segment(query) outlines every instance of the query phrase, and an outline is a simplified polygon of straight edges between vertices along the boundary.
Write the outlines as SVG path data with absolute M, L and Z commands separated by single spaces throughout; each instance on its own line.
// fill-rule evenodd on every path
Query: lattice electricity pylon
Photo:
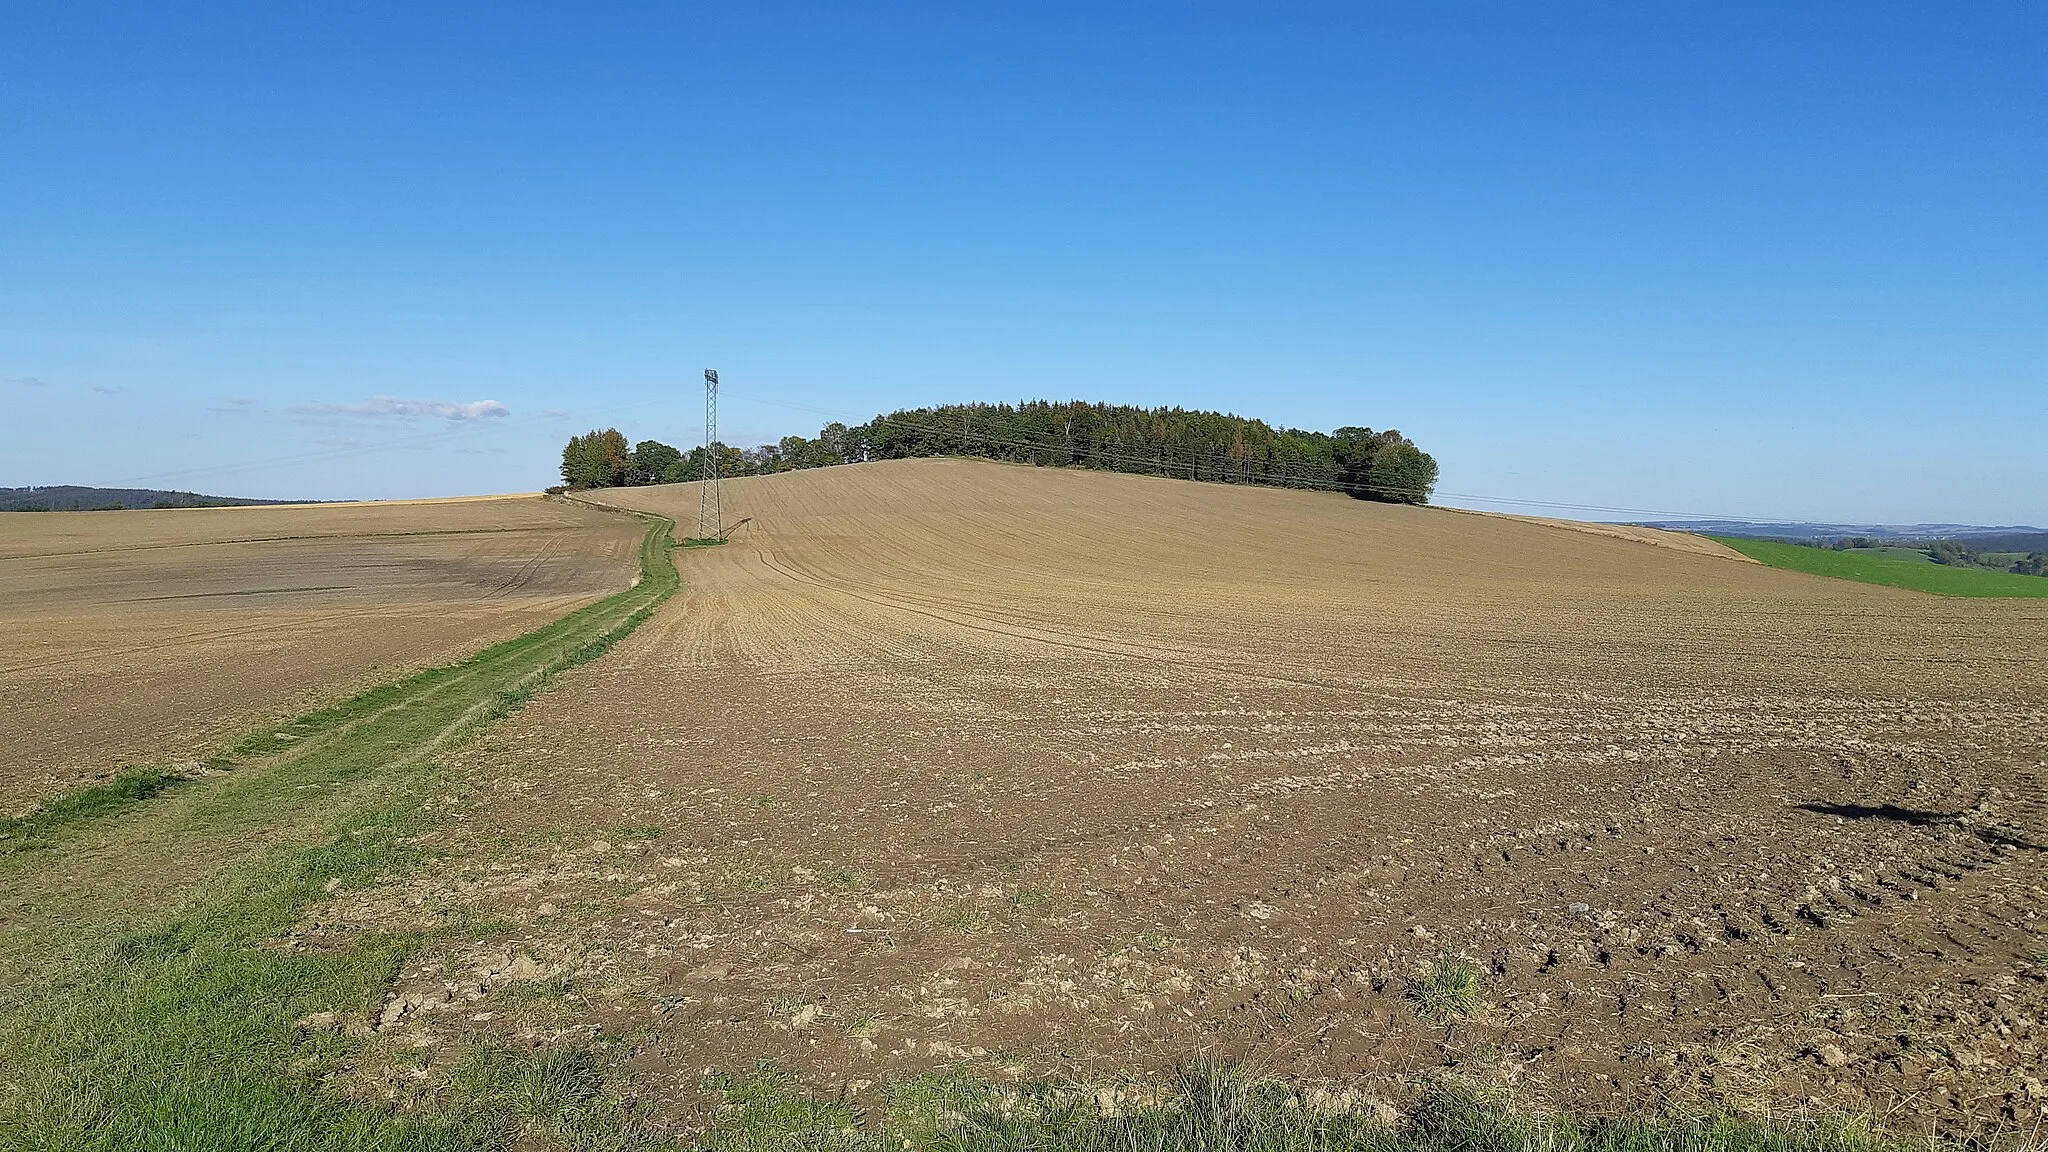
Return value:
M 723 540 L 721 472 L 717 440 L 718 372 L 707 368 L 704 372 L 706 398 L 704 470 L 700 487 L 700 508 L 698 538 L 704 540 Z

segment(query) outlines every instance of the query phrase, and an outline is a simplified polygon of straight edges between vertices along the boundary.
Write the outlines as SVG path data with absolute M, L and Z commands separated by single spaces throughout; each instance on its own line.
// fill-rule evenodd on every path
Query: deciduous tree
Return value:
M 573 488 L 591 488 L 615 486 L 629 482 L 632 471 L 632 463 L 625 436 L 615 429 L 604 429 L 571 438 L 563 452 L 561 474 L 564 482 Z

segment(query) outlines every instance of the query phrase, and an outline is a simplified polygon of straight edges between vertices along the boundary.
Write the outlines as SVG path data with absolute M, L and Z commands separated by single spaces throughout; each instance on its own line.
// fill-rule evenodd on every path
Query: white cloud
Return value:
M 366 402 L 354 404 L 315 404 L 296 407 L 290 411 L 304 414 L 410 418 L 424 416 L 443 418 L 452 422 L 463 422 L 506 417 L 511 412 L 506 405 L 496 400 L 481 400 L 468 402 L 410 399 L 377 395 Z

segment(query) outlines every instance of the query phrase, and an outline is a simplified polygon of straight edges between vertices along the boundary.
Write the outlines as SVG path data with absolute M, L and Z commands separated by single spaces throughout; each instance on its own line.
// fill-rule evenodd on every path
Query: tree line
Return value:
M 1846 537 L 1828 541 L 1811 542 L 1811 546 L 1841 551 L 1864 549 L 1902 548 L 1920 551 L 1932 562 L 1948 566 L 1981 568 L 2021 575 L 2048 576 L 2048 553 L 2037 550 L 2022 555 L 1981 548 L 1981 541 L 1942 539 L 1926 541 L 1863 537 Z M 2025 536 L 1993 538 L 1998 540 L 2031 539 Z
M 1324 432 L 1272 427 L 1263 421 L 1209 411 L 1068 402 L 1031 401 L 1019 404 L 963 404 L 895 411 L 858 426 L 830 422 L 813 439 L 794 435 L 753 449 L 714 444 L 721 476 L 756 475 L 874 460 L 940 456 L 971 456 L 1026 463 L 1178 477 L 1215 482 L 1343 491 L 1357 498 L 1416 504 L 1427 503 L 1439 476 L 1435 459 L 1397 431 L 1352 426 Z M 573 437 L 563 451 L 561 473 L 565 489 L 685 482 L 705 477 L 709 458 L 702 446 L 685 451 L 650 439 L 632 445 L 614 428 Z
M 1968 542 L 1956 540 L 1936 540 L 1925 546 L 1922 551 L 1935 563 L 1963 567 L 1980 567 L 2008 571 L 2014 574 L 2038 576 L 2048 575 L 2048 554 L 2036 551 L 2024 556 L 2015 557 L 2008 563 L 2005 557 L 1979 551 Z

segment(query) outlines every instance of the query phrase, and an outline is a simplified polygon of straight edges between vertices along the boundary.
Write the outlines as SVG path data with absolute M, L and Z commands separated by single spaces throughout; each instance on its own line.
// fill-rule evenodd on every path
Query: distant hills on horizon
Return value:
M 56 485 L 0 489 L 0 512 L 81 511 L 254 506 L 311 503 L 315 501 L 277 500 L 214 496 L 185 491 L 136 488 L 100 488 L 85 486 Z
M 1980 550 L 2031 550 L 2048 548 L 2048 529 L 2029 525 L 1990 526 L 1943 523 L 1899 525 L 1798 522 L 1773 523 L 1732 520 L 1635 521 L 1640 526 L 1714 536 L 1810 542 L 1825 542 L 1858 538 L 1904 542 L 1951 540 L 1977 544 Z
M 1911 544 L 1947 540 L 1971 543 L 1981 550 L 2048 550 L 2048 528 L 2030 525 L 1975 525 L 1951 523 L 1859 524 L 1824 522 L 1778 522 L 1719 519 L 1631 521 L 1630 525 L 1712 536 L 1821 543 L 1860 538 Z M 52 485 L 0 488 L 0 512 L 133 510 L 212 507 L 270 506 L 321 503 L 332 501 L 265 499 L 211 495 L 182 490 Z

